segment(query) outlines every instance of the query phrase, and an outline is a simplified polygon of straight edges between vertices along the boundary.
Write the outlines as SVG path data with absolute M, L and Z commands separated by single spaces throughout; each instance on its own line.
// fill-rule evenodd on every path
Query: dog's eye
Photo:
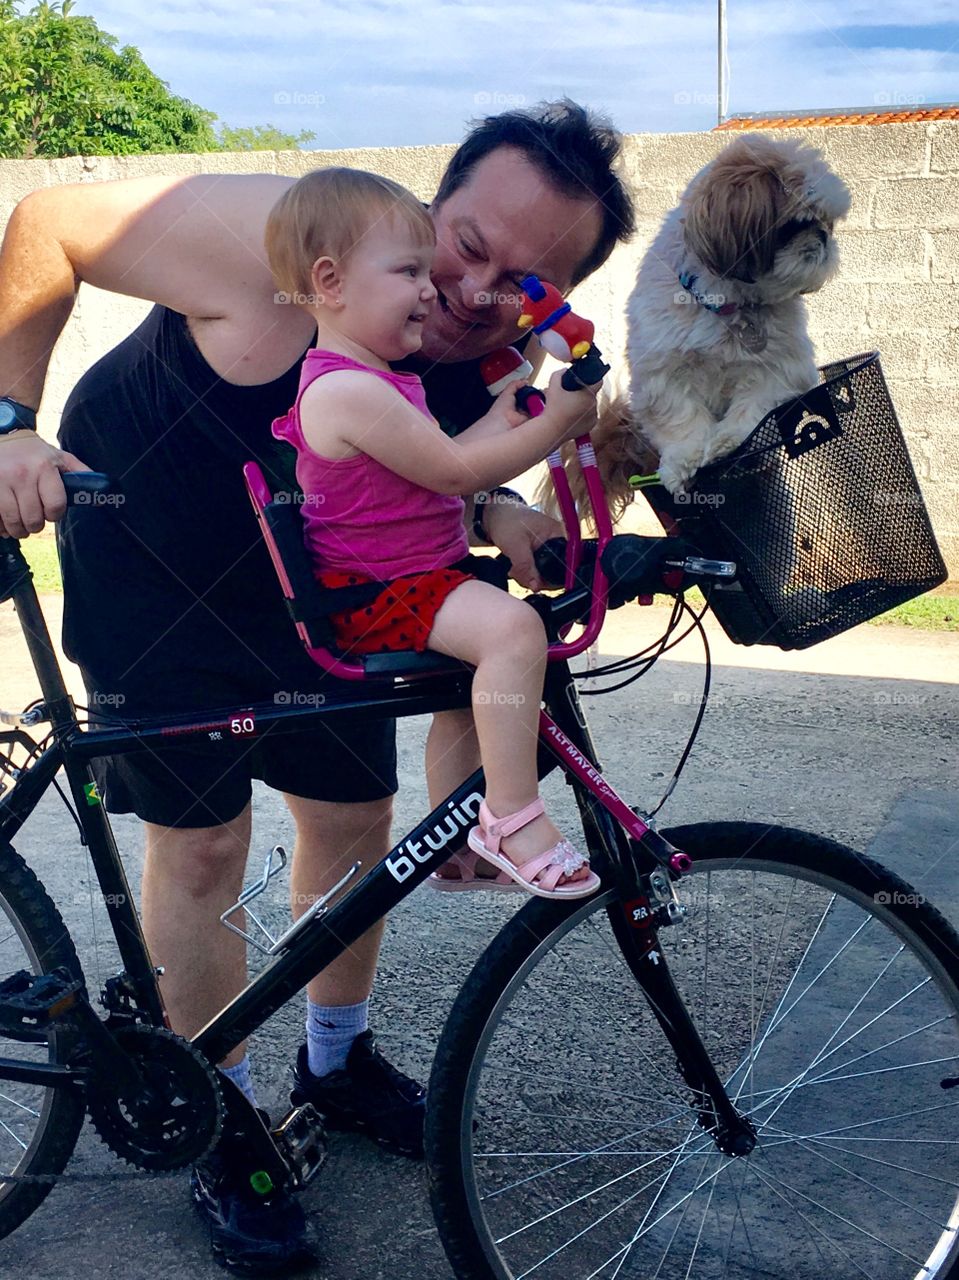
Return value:
M 790 219 L 777 229 L 776 236 L 777 249 L 784 246 L 803 231 L 813 229 L 813 224 L 808 221 L 797 219 Z

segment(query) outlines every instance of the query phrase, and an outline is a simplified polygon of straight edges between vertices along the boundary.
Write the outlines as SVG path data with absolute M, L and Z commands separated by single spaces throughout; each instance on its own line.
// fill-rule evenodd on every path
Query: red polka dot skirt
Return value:
M 364 654 L 410 650 L 421 652 L 426 649 L 436 614 L 451 592 L 474 576 L 453 568 L 433 570 L 397 578 L 368 604 L 329 616 L 339 648 L 345 653 Z M 361 575 L 344 571 L 319 569 L 315 571 L 316 580 L 324 587 L 338 587 L 360 584 L 372 580 Z

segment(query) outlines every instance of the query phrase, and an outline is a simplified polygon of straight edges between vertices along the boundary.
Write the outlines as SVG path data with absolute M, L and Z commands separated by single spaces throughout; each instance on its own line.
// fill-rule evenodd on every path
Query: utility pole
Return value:
M 718 56 L 717 79 L 718 88 L 717 101 L 718 124 L 722 124 L 726 116 L 728 87 L 727 86 L 727 42 L 726 19 L 726 0 L 718 0 Z

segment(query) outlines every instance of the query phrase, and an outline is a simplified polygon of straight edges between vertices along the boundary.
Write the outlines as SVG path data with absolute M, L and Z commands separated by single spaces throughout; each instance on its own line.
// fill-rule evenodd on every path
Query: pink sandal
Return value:
M 457 876 L 442 875 L 438 872 L 432 873 L 427 882 L 431 887 L 441 892 L 464 892 L 478 890 L 487 890 L 496 892 L 517 893 L 523 892 L 522 887 L 503 871 L 499 871 L 495 876 L 481 875 L 477 873 L 478 855 L 470 849 L 458 854 L 454 854 L 445 865 L 446 868 L 456 868 L 458 872 Z
M 516 813 L 500 818 L 493 816 L 484 799 L 479 810 L 479 824 L 468 833 L 468 843 L 471 850 L 497 867 L 524 890 L 537 896 L 563 899 L 586 897 L 594 893 L 601 885 L 600 877 L 591 872 L 585 879 L 557 887 L 562 876 L 570 875 L 588 863 L 588 859 L 581 854 L 565 838 L 519 867 L 500 848 L 501 840 L 519 830 L 544 813 L 545 807 L 541 797 L 532 803 Z

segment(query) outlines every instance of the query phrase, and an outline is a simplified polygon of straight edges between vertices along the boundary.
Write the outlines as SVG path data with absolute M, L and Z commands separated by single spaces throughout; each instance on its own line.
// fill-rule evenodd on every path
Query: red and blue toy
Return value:
M 588 354 L 592 346 L 595 329 L 593 323 L 575 314 L 557 288 L 533 275 L 529 275 L 520 283 L 523 290 L 523 305 L 518 324 L 522 330 L 532 330 L 546 351 L 562 362 L 570 363 Z

